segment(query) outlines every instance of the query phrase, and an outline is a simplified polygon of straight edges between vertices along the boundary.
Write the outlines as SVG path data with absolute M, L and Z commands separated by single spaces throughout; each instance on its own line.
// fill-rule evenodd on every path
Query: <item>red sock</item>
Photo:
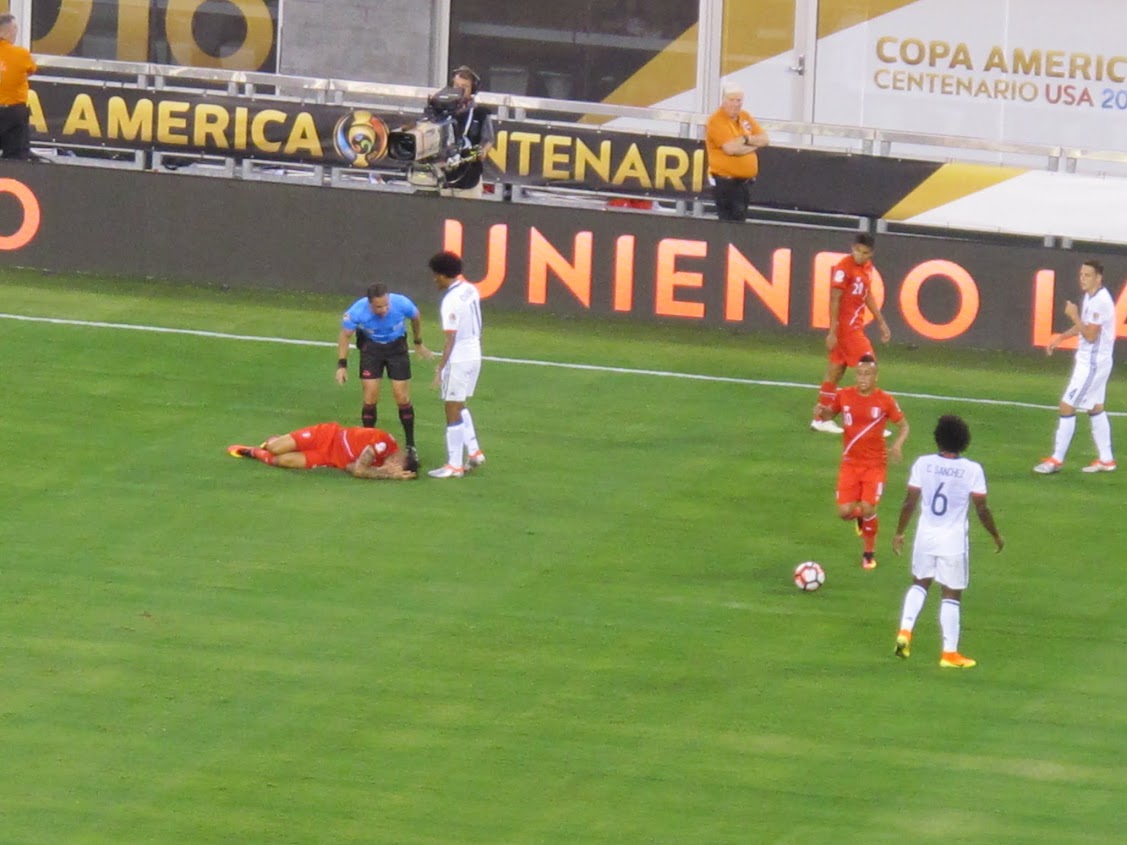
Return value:
M 861 523 L 862 535 L 864 546 L 864 552 L 870 553 L 875 551 L 876 539 L 879 527 L 879 520 L 877 515 L 873 514 L 871 517 L 863 518 Z
M 821 383 L 818 398 L 818 405 L 828 407 L 832 405 L 836 392 L 836 386 L 833 382 L 825 381 Z
M 252 451 L 252 457 L 264 463 L 271 465 L 276 465 L 277 461 L 277 456 L 272 453 L 268 450 L 263 448 L 254 448 Z

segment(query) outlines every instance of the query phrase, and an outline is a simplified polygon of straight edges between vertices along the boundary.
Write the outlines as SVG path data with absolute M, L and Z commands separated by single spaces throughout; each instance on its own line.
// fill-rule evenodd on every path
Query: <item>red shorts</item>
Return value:
M 851 331 L 839 335 L 835 346 L 829 353 L 829 359 L 832 363 L 855 368 L 864 355 L 871 355 L 875 358 L 875 354 L 870 341 L 863 331 Z
M 347 459 L 343 463 L 339 462 L 343 456 L 337 445 L 337 436 L 341 429 L 338 423 L 323 423 L 300 429 L 290 433 L 299 451 L 305 455 L 307 468 L 330 466 L 343 469 L 347 464 Z
M 886 467 L 881 465 L 843 463 L 840 468 L 836 495 L 837 504 L 841 505 L 859 502 L 866 502 L 875 506 L 879 502 L 882 495 L 886 478 Z

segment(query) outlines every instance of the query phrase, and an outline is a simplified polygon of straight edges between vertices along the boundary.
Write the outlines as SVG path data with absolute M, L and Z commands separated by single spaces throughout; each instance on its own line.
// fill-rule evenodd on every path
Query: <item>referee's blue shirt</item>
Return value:
M 386 315 L 380 317 L 374 314 L 366 297 L 357 300 L 343 315 L 342 328 L 349 331 L 361 331 L 371 340 L 378 343 L 390 343 L 406 335 L 406 320 L 417 318 L 420 313 L 413 302 L 403 295 L 390 292 L 389 297 L 389 309 Z

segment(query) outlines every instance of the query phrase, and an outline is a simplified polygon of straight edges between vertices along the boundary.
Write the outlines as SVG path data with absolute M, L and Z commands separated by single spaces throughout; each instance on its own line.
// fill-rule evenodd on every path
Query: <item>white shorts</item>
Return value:
M 1091 411 L 1095 406 L 1105 404 L 1106 390 L 1111 370 L 1111 361 L 1101 364 L 1074 367 L 1071 379 L 1063 394 L 1061 401 L 1079 410 Z
M 912 576 L 917 579 L 933 579 L 942 585 L 951 589 L 960 590 L 966 589 L 969 583 L 969 557 L 966 553 L 949 556 L 940 556 L 913 552 L 912 565 Z
M 441 398 L 445 401 L 464 402 L 473 395 L 480 372 L 481 366 L 481 360 L 460 362 L 449 362 L 443 370 L 441 381 Z

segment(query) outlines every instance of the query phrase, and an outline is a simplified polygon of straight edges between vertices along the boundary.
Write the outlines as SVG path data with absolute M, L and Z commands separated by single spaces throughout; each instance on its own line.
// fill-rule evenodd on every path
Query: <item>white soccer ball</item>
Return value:
M 818 590 L 825 583 L 825 573 L 823 569 L 817 562 L 807 561 L 800 564 L 795 568 L 793 578 L 796 587 L 800 590 L 809 592 Z

